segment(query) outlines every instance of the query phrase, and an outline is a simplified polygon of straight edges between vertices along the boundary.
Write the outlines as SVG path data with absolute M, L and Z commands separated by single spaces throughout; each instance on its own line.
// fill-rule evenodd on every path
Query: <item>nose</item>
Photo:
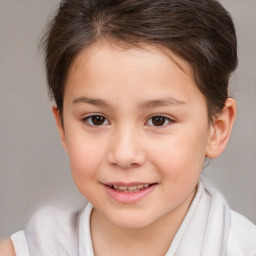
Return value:
M 136 133 L 135 129 L 124 127 L 126 128 L 121 128 L 117 131 L 113 132 L 111 142 L 110 141 L 109 159 L 110 163 L 123 169 L 126 169 L 138 167 L 144 164 L 146 160 L 146 155 L 142 143 L 140 134 Z

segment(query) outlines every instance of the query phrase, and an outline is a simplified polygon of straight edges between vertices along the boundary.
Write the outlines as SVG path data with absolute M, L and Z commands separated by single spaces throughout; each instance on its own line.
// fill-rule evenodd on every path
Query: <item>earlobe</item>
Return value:
M 215 158 L 219 156 L 224 150 L 229 140 L 234 122 L 236 117 L 236 103 L 234 99 L 230 98 L 228 98 L 225 103 L 225 105 L 221 113 L 216 117 L 214 122 L 211 127 L 208 144 L 207 146 L 206 155 L 209 158 Z
M 65 133 L 63 125 L 63 122 L 61 121 L 61 117 L 59 113 L 59 110 L 58 110 L 56 105 L 54 105 L 52 106 L 52 110 L 55 120 L 56 124 L 60 137 L 62 145 L 65 151 L 67 152 L 66 140 Z

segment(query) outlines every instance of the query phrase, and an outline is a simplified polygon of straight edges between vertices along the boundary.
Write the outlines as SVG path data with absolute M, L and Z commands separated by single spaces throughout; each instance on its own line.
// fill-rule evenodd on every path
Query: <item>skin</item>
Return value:
M 234 99 L 228 99 L 222 112 L 215 118 L 213 124 L 208 122 L 206 99 L 196 87 L 190 65 L 171 52 L 167 54 L 159 49 L 147 45 L 142 48 L 123 48 L 100 42 L 81 52 L 71 66 L 65 89 L 63 112 L 63 124 L 56 106 L 52 109 L 64 148 L 69 156 L 71 171 L 75 182 L 82 195 L 88 199 L 94 207 L 91 218 L 91 232 L 95 256 L 136 255 L 165 255 L 176 233 L 184 218 L 196 192 L 198 180 L 206 157 L 214 158 L 221 154 L 227 144 L 235 117 L 236 105 Z M 153 184 L 149 193 L 138 200 L 126 203 L 118 201 L 109 194 L 106 184 L 117 184 Z M 100 125 L 95 125 L 95 115 L 101 120 Z
M 3 256 L 15 256 L 15 253 L 13 245 L 10 239 L 8 239 L 0 241 L 0 255 Z
M 96 255 L 162 255 L 166 252 L 186 213 L 195 194 L 198 181 L 206 156 L 214 158 L 222 152 L 227 142 L 235 116 L 235 102 L 231 99 L 227 99 L 226 106 L 215 120 L 214 124 L 208 124 L 206 100 L 195 84 L 190 65 L 172 53 L 168 55 L 153 47 L 123 49 L 112 45 L 98 43 L 81 53 L 75 60 L 71 67 L 65 90 L 63 114 L 64 126 L 62 126 L 57 109 L 53 108 L 62 143 L 69 157 L 72 174 L 78 189 L 94 206 L 91 221 L 92 239 Z M 116 182 L 143 184 L 155 184 L 153 191 L 141 199 L 133 203 L 119 203 L 106 192 L 105 184 L 112 184 Z M 158 126 L 154 125 L 152 116 L 164 115 L 163 125 Z M 93 123 L 92 115 L 102 118 L 100 126 Z

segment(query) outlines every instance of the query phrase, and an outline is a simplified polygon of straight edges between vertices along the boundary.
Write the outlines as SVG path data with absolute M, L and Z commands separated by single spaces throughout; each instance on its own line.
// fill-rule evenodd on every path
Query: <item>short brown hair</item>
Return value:
M 47 78 L 50 95 L 54 97 L 58 110 L 62 115 L 65 84 L 72 61 L 80 52 L 100 39 L 121 41 L 135 46 L 144 43 L 166 48 L 174 52 L 189 63 L 194 73 L 194 79 L 199 89 L 206 98 L 207 102 L 209 120 L 211 121 L 214 116 L 221 111 L 228 96 L 228 86 L 230 74 L 237 67 L 237 42 L 235 29 L 230 15 L 217 0 L 212 0 L 88 0 L 66 0 L 61 3 L 56 15 L 50 24 L 43 40 Z

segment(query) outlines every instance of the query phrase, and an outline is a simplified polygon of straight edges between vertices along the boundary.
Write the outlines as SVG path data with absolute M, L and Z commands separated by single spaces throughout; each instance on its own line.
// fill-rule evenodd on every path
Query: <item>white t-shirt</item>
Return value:
M 229 209 L 229 208 L 221 194 L 209 185 L 204 185 L 203 181 L 199 181 L 197 193 L 186 215 L 165 256 L 256 256 L 256 226 L 243 216 Z M 25 230 L 17 232 L 11 236 L 15 248 L 16 256 L 93 256 L 93 249 L 90 232 L 90 215 L 93 207 L 89 202 L 83 210 L 69 209 L 60 209 L 49 207 L 42 209 L 33 217 Z

